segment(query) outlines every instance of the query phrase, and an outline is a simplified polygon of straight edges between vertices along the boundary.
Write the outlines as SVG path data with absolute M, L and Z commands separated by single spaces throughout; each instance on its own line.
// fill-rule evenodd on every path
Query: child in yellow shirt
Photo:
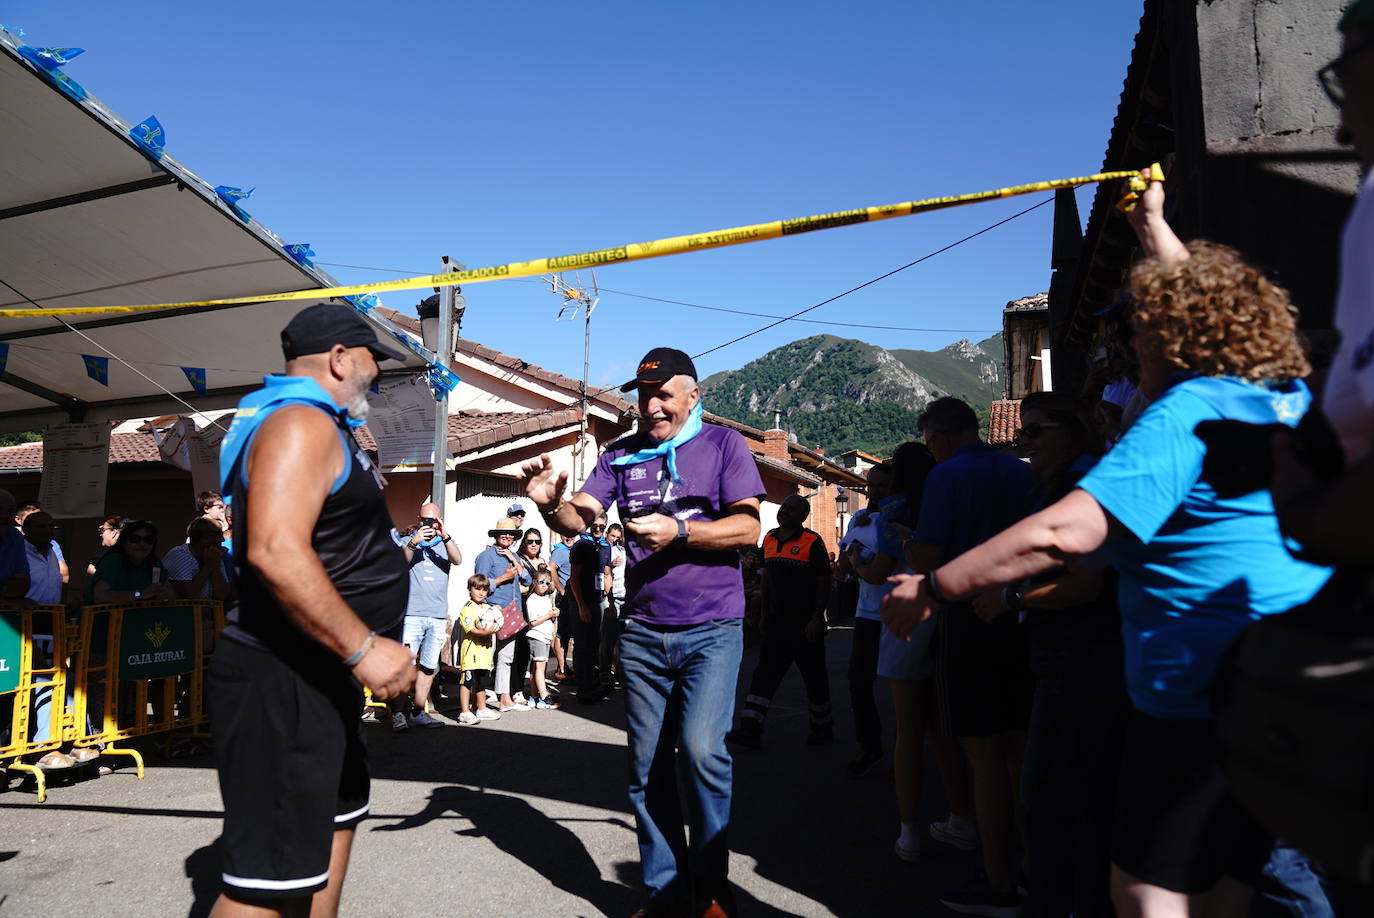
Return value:
M 474 574 L 468 580 L 469 601 L 465 603 L 459 613 L 458 622 L 463 631 L 459 662 L 462 673 L 459 697 L 461 713 L 458 718 L 459 725 L 469 726 L 476 725 L 482 721 L 499 719 L 499 712 L 486 708 L 486 692 L 492 685 L 495 635 L 501 626 L 501 611 L 486 602 L 490 587 L 488 578 L 482 574 Z

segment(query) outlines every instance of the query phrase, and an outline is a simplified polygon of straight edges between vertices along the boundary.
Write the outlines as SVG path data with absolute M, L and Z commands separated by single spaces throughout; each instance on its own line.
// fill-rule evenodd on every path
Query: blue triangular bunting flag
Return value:
M 205 368 L 189 367 L 180 367 L 196 393 L 200 395 L 205 395 L 207 391 L 207 372 Z
M 130 136 L 139 147 L 156 159 L 162 156 L 165 145 L 165 131 L 155 116 L 151 116 L 130 129 Z
M 313 267 L 313 262 L 309 259 L 316 254 L 308 242 L 303 244 L 292 244 L 284 246 L 285 252 L 297 262 L 307 267 Z
M 83 362 L 88 376 L 103 385 L 109 386 L 109 358 L 104 356 L 82 355 Z
M 27 46 L 20 49 L 20 54 L 38 66 L 49 72 L 53 72 L 85 51 L 80 48 L 34 48 Z
M 251 196 L 255 189 L 244 190 L 236 187 L 220 185 L 214 189 L 217 196 L 244 222 L 248 222 L 252 217 L 236 203 Z

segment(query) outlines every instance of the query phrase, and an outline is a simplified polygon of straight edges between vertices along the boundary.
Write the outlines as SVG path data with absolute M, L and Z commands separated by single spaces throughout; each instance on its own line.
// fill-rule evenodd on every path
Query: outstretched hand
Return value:
M 521 467 L 521 481 L 525 494 L 542 512 L 554 507 L 566 489 L 569 474 L 567 469 L 555 473 L 550 456 L 544 452 L 538 458 L 525 462 Z

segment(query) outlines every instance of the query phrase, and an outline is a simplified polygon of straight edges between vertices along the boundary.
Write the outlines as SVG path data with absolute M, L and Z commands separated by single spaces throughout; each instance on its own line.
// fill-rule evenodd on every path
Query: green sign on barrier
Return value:
M 170 605 L 128 607 L 124 612 L 119 645 L 119 678 L 123 680 L 160 678 L 192 672 L 196 663 L 194 656 L 196 617 L 193 607 Z
M 0 613 L 0 693 L 11 692 L 18 688 L 20 675 L 20 664 L 22 648 L 22 623 L 20 614 L 13 612 Z

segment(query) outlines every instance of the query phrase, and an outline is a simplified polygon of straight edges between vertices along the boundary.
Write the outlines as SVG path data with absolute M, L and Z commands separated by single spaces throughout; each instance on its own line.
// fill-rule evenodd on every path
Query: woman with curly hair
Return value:
M 1284 547 L 1267 490 L 1225 499 L 1200 478 L 1206 447 L 1194 431 L 1200 421 L 1218 419 L 1295 425 L 1311 400 L 1300 378 L 1308 370 L 1286 294 L 1224 246 L 1198 241 L 1185 246 L 1163 220 L 1163 185 L 1153 181 L 1130 217 L 1146 256 L 1131 272 L 1133 346 L 1139 359 L 1141 388 L 1153 400 L 1118 443 L 1065 497 L 935 570 L 900 578 L 882 606 L 887 627 L 904 636 L 944 603 L 975 597 L 1095 553 L 1118 570 L 1126 683 L 1131 703 L 1115 816 L 1111 885 L 1118 916 L 1224 914 L 1242 907 L 1267 860 L 1274 842 L 1231 796 L 1216 768 L 1209 691 L 1220 658 L 1247 624 L 1306 602 L 1325 583 L 1330 570 L 1295 560 Z

